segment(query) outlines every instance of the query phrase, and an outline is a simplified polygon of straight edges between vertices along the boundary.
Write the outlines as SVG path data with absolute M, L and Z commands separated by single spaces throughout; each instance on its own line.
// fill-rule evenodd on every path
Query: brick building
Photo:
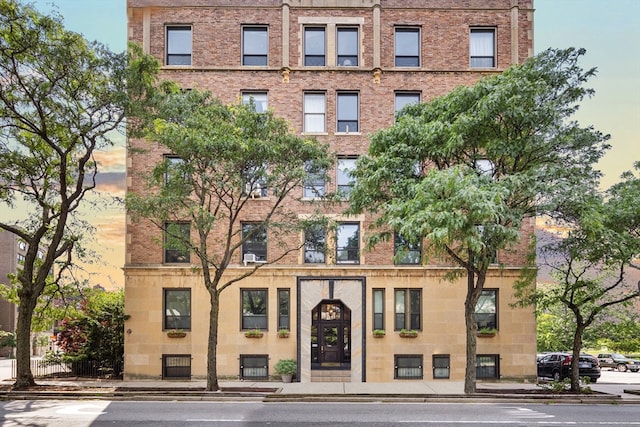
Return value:
M 351 185 L 348 173 L 358 155 L 367 151 L 369 133 L 393 124 L 395 111 L 408 103 L 426 101 L 527 59 L 533 52 L 533 0 L 128 0 L 128 38 L 162 61 L 161 76 L 175 81 L 185 88 L 207 89 L 227 104 L 253 98 L 257 108 L 270 108 L 290 122 L 293 131 L 329 143 L 338 160 L 330 181 L 316 183 L 322 190 L 331 191 Z M 443 263 L 420 265 L 420 248 L 410 251 L 401 263 L 394 262 L 394 241 L 366 251 L 362 238 L 371 219 L 364 216 L 343 218 L 339 206 L 329 213 L 337 224 L 335 233 L 315 237 L 332 249 L 325 254 L 314 251 L 311 245 L 223 291 L 221 298 L 218 368 L 219 377 L 257 379 L 273 375 L 273 366 L 280 358 L 291 357 L 298 361 L 298 381 L 387 382 L 397 380 L 463 379 L 465 366 L 464 299 L 467 279 L 452 283 L 442 279 L 452 267 Z M 125 280 L 127 322 L 125 338 L 125 378 L 205 377 L 209 300 L 201 278 L 169 250 L 162 249 L 162 233 L 148 224 L 127 221 Z M 524 261 L 525 243 L 498 255 L 499 264 L 491 268 L 477 314 L 479 324 L 497 329 L 497 334 L 477 340 L 478 378 L 535 378 L 536 329 L 533 309 L 512 309 L 514 283 Z M 143 156 L 128 152 L 128 192 L 142 189 L 138 173 L 171 154 L 156 146 Z M 236 274 L 267 255 L 271 243 L 267 238 L 239 255 L 227 274 Z M 257 295 L 268 304 L 248 312 L 242 302 Z M 183 328 L 187 336 L 177 339 L 168 337 L 167 330 Z M 245 331 L 256 327 L 265 334 L 259 339 L 245 337 Z M 417 338 L 400 337 L 401 328 L 418 330 Z M 256 193 L 255 210 L 270 196 Z M 290 329 L 288 338 L 279 338 L 278 329 Z M 525 236 L 533 231 L 533 221 L 524 227 Z M 373 334 L 379 328 L 387 331 L 381 339 Z
M 10 282 L 9 275 L 18 273 L 24 263 L 28 249 L 28 245 L 14 233 L 0 229 L 0 286 L 8 285 Z M 17 324 L 18 313 L 16 304 L 8 301 L 0 297 L 0 330 L 11 332 L 15 332 Z M 0 347 L 0 356 L 7 356 L 12 353 L 12 349 L 8 347 Z M 38 258 L 42 258 L 46 249 L 39 249 L 37 253 Z M 36 343 L 33 341 L 34 355 L 36 350 Z M 39 334 L 33 334 L 34 339 Z

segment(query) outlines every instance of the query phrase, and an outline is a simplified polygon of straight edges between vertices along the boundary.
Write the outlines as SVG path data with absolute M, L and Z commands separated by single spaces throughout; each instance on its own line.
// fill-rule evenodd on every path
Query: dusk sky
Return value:
M 616 182 L 623 171 L 631 169 L 633 162 L 640 159 L 640 0 L 534 0 L 535 13 L 534 18 L 535 27 L 534 40 L 535 54 L 547 48 L 583 47 L 588 51 L 581 64 L 585 69 L 597 66 L 598 72 L 588 85 L 596 90 L 596 95 L 583 103 L 575 118 L 584 126 L 590 125 L 611 137 L 612 148 L 599 165 L 605 175 L 602 184 L 605 189 Z M 42 13 L 50 13 L 53 3 L 63 17 L 66 28 L 81 33 L 90 40 L 98 40 L 114 51 L 124 51 L 126 44 L 126 0 L 38 0 L 33 3 Z M 125 227 L 124 211 L 119 207 L 91 213 L 92 222 L 97 229 L 97 251 L 102 255 L 104 266 L 95 265 L 86 267 L 97 274 L 90 281 L 111 288 L 125 285 L 122 270 L 124 262 Z M 124 197 L 125 153 L 123 136 L 117 134 L 114 138 L 115 148 L 98 156 L 101 162 L 101 178 L 98 191 Z

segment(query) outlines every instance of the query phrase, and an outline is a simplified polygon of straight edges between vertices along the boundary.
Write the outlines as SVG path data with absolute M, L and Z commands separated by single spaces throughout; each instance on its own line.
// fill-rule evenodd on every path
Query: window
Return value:
M 243 380 L 249 379 L 250 380 L 268 380 L 268 355 L 240 355 L 240 379 Z
M 305 27 L 304 32 L 304 66 L 324 66 L 326 53 L 325 46 L 325 27 Z
M 408 241 L 396 232 L 394 235 L 394 258 L 396 264 L 414 265 L 421 264 L 421 243 L 412 243 Z
M 249 66 L 264 66 L 268 65 L 268 34 L 267 27 L 243 27 L 242 42 L 243 51 L 242 56 L 242 65 Z
M 450 355 L 432 355 L 433 377 L 435 379 L 446 379 L 450 378 Z
M 190 26 L 166 26 L 166 41 L 167 45 L 166 60 L 166 65 L 191 65 L 192 45 L 192 30 Z
M 267 105 L 268 107 L 267 98 L 267 92 L 242 92 L 242 102 L 246 105 L 253 104 L 255 112 L 262 113 L 267 111 Z
M 355 181 L 351 174 L 355 170 L 357 158 L 339 158 L 337 162 L 337 185 L 338 195 L 344 198 L 347 198 L 349 194 L 355 183 Z
M 359 131 L 359 97 L 358 93 L 348 92 L 342 92 L 337 94 L 337 132 L 344 132 L 346 133 Z
M 395 367 L 394 372 L 394 379 L 423 379 L 423 355 L 395 355 L 394 358 Z
M 325 263 L 326 243 L 326 231 L 325 227 L 318 225 L 305 229 L 304 259 L 304 263 Z
M 395 323 L 394 328 L 398 331 L 403 329 L 412 330 L 421 330 L 421 289 L 396 289 L 394 301 L 395 303 Z
M 245 194 L 248 195 L 252 198 L 258 198 L 267 197 L 268 195 L 266 180 L 267 180 L 266 173 L 266 166 L 247 165 L 243 173 L 243 178 L 245 182 Z
M 180 179 L 180 170 L 181 166 L 184 162 L 182 158 L 175 156 L 165 156 L 166 167 L 165 176 L 165 185 L 166 185 L 173 181 L 175 183 L 177 179 Z
M 384 330 L 384 305 L 385 293 L 384 289 L 373 289 L 373 330 Z
M 19 241 L 18 246 L 20 250 L 26 250 L 27 245 L 26 244 L 24 241 Z
M 395 67 L 420 67 L 420 31 L 416 28 L 395 28 Z
M 290 289 L 278 289 L 278 330 L 283 329 L 291 330 L 290 323 Z
M 337 27 L 337 64 L 340 66 L 358 66 L 358 28 L 349 28 L 349 27 L 343 28 Z
M 336 263 L 341 264 L 359 264 L 360 260 L 359 245 L 359 223 L 342 223 L 337 225 L 336 236 Z
M 190 379 L 191 375 L 191 354 L 186 354 L 184 355 L 162 355 L 162 379 L 174 379 L 178 378 L 185 379 Z
M 499 378 L 499 355 L 476 355 L 476 379 L 488 379 Z
M 498 324 L 497 321 L 497 303 L 498 289 L 485 289 L 482 290 L 475 309 L 475 319 L 477 323 L 478 330 L 486 328 L 491 329 L 497 329 Z
M 190 258 L 189 244 L 190 240 L 190 223 L 165 223 L 164 237 L 165 259 L 165 263 L 190 263 Z
M 496 66 L 495 59 L 495 29 L 491 28 L 472 28 L 470 31 L 470 66 L 473 68 L 492 68 Z
M 241 289 L 242 301 L 242 323 L 241 328 L 244 330 L 253 329 L 268 330 L 267 312 L 267 289 Z
M 394 110 L 397 117 L 397 114 L 401 109 L 407 105 L 420 103 L 421 97 L 419 92 L 395 92 L 395 101 Z
M 191 289 L 163 289 L 164 311 L 164 329 L 191 329 Z
M 243 242 L 242 247 L 243 261 L 251 258 L 253 262 L 266 262 L 267 258 L 267 233 L 266 228 L 263 224 L 255 223 L 242 223 L 242 236 Z
M 308 92 L 304 94 L 304 133 L 322 133 L 326 132 L 325 125 L 326 127 L 326 119 L 325 121 L 326 110 L 325 93 L 314 93 Z
M 24 254 L 17 254 L 17 262 L 18 264 L 23 265 L 25 262 L 26 258 Z
M 306 175 L 303 184 L 303 197 L 310 199 L 322 198 L 325 194 L 325 187 L 326 173 L 324 169 L 319 169 L 310 162 L 306 162 L 305 167 Z

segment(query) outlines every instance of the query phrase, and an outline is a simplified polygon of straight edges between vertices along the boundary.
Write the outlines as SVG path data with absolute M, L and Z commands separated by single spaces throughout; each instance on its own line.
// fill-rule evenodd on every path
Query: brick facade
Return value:
M 161 77 L 176 81 L 184 88 L 206 89 L 226 103 L 237 103 L 243 91 L 267 92 L 269 108 L 289 122 L 294 133 L 303 134 L 303 93 L 314 90 L 325 94 L 325 133 L 313 135 L 339 156 L 356 156 L 367 151 L 369 134 L 393 124 L 396 91 L 419 92 L 421 101 L 427 101 L 462 85 L 470 85 L 487 74 L 499 72 L 530 57 L 533 47 L 533 0 L 248 0 L 128 0 L 128 37 L 165 64 L 167 25 L 190 25 L 192 37 L 191 66 L 161 66 Z M 308 325 L 300 324 L 307 312 L 296 315 L 296 308 L 307 307 L 307 278 L 314 277 L 330 282 L 337 278 L 365 278 L 363 317 L 363 323 L 371 321 L 371 288 L 385 288 L 386 324 L 393 324 L 394 288 L 421 288 L 425 299 L 421 310 L 426 323 L 417 348 L 405 350 L 424 354 L 426 379 L 432 354 L 449 354 L 458 366 L 451 373 L 451 380 L 464 377 L 464 310 L 464 284 L 441 282 L 448 264 L 431 259 L 429 266 L 398 267 L 393 264 L 393 242 L 362 252 L 359 266 L 303 264 L 302 254 L 292 254 L 224 292 L 222 307 L 231 307 L 222 315 L 220 355 L 234 362 L 222 363 L 218 372 L 229 377 L 238 375 L 237 357 L 258 350 L 247 348 L 238 320 L 239 288 L 269 287 L 270 326 L 275 316 L 275 289 L 291 288 L 292 334 L 297 338 L 286 341 L 269 338 L 259 342 L 260 354 L 269 354 L 274 364 L 280 355 L 308 354 Z M 191 376 L 204 376 L 206 363 L 207 296 L 199 276 L 188 269 L 163 264 L 162 235 L 152 224 L 128 220 L 125 270 L 127 311 L 132 317 L 127 323 L 125 374 L 129 379 L 161 376 L 161 354 L 189 354 L 193 358 Z M 523 262 L 534 222 L 523 224 L 523 240 L 513 248 L 498 255 L 505 268 L 492 270 L 486 287 L 500 289 L 500 335 L 488 346 L 481 342 L 477 352 L 501 355 L 500 376 L 527 378 L 535 376 L 535 320 L 531 310 L 511 309 L 512 285 Z M 393 381 L 393 359 L 407 344 L 390 337 L 385 342 L 371 339 L 371 327 L 356 322 L 351 325 L 360 353 L 351 370 L 351 381 Z M 185 341 L 167 340 L 162 329 L 162 288 L 191 288 L 193 323 L 198 323 Z M 242 66 L 242 26 L 259 25 L 268 27 L 268 61 L 266 66 Z M 169 154 L 152 142 L 131 140 L 131 145 L 149 150 L 144 155 L 128 154 L 128 191 L 143 191 L 140 175 Z M 495 68 L 471 68 L 470 63 L 470 32 L 472 28 L 492 29 L 495 33 Z M 419 67 L 395 67 L 395 29 L 400 27 L 420 30 Z M 359 132 L 336 133 L 336 96 L 341 90 L 359 94 Z M 304 67 L 303 36 L 306 25 L 326 28 L 326 67 Z M 343 26 L 358 28 L 358 67 L 336 67 L 335 30 Z M 270 203 L 268 198 L 252 201 L 251 215 L 259 215 Z M 301 380 L 312 380 L 308 360 L 299 359 Z M 309 206 L 292 200 L 300 214 L 311 212 Z M 362 236 L 371 220 L 363 215 L 359 220 Z M 240 255 L 228 274 L 243 268 Z M 336 176 L 332 171 L 328 191 L 335 190 Z M 336 206 L 330 214 L 339 215 L 344 207 Z M 345 292 L 345 298 L 355 300 L 351 290 Z M 294 242 L 303 238 L 298 234 L 289 236 Z M 443 329 L 432 327 L 443 322 Z

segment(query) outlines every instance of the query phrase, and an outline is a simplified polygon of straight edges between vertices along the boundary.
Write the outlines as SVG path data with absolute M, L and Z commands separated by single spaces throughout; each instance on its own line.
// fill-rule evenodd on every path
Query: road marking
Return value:
M 528 408 L 518 407 L 505 407 L 507 413 L 511 416 L 517 418 L 533 419 L 536 418 L 553 418 L 556 416 L 540 412 Z

